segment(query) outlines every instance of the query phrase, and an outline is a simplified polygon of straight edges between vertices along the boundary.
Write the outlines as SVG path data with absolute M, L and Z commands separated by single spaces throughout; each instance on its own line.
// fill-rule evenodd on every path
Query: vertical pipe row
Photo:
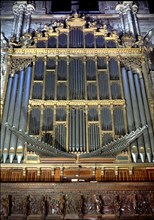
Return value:
M 135 74 L 134 77 L 136 88 L 137 95 L 139 106 L 140 115 L 142 126 L 146 124 L 146 121 L 145 112 L 142 99 L 140 86 L 139 82 L 139 78 L 138 74 Z M 150 143 L 149 139 L 148 130 L 146 129 L 143 134 L 144 139 L 145 149 L 143 149 L 147 152 L 149 152 L 150 147 Z M 143 160 L 142 162 L 144 162 Z M 150 160 L 149 162 L 151 162 Z
M 86 131 L 85 118 L 84 111 L 80 109 L 72 109 L 69 114 L 69 151 L 74 151 L 72 152 L 78 151 L 82 152 L 86 150 Z
M 31 83 L 31 79 L 32 67 L 28 66 L 25 72 L 25 77 L 24 88 L 22 100 L 21 112 L 19 124 L 19 130 L 23 130 L 21 131 L 25 132 L 27 119 L 28 107 L 30 91 Z M 22 140 L 18 139 L 17 148 L 17 154 L 16 152 L 18 163 L 20 163 L 23 156 L 24 151 L 23 146 L 24 148 L 24 144 Z M 20 152 L 20 157 L 18 154 L 18 149 Z
M 17 97 L 15 105 L 15 109 L 13 122 L 13 126 L 15 126 L 18 130 L 19 125 L 20 113 L 21 109 L 22 97 L 23 88 L 24 80 L 24 70 L 21 70 L 19 75 L 19 79 L 18 88 Z M 10 142 L 10 146 L 12 149 L 13 150 L 10 155 L 10 163 L 12 163 L 15 155 L 16 146 L 17 142 L 17 136 L 12 133 Z
M 11 93 L 11 97 L 9 109 L 8 116 L 8 124 L 12 126 L 13 124 L 14 112 L 15 108 L 15 104 L 17 91 L 18 75 L 19 74 L 15 74 L 14 77 L 13 81 L 13 85 Z M 4 144 L 5 153 L 3 155 L 3 161 L 5 164 L 9 151 L 10 141 L 11 135 L 11 131 L 7 128 L 6 130 Z M 7 152 L 6 150 L 7 148 Z
M 148 128 L 150 139 L 151 148 L 153 156 L 154 158 L 154 135 L 152 125 L 151 119 L 150 112 L 147 99 L 145 88 L 144 82 L 143 78 L 140 78 L 141 91 L 143 99 L 144 106 L 146 119 L 148 126 Z
M 135 128 L 137 129 L 137 128 L 141 127 L 141 125 L 139 111 L 138 105 L 137 98 L 135 90 L 135 88 L 133 74 L 131 70 L 129 70 L 128 73 L 129 82 L 130 88 L 131 98 L 132 100 L 133 112 L 135 124 Z M 143 139 L 143 138 L 141 135 L 137 140 L 138 146 L 139 148 L 144 146 Z
M 124 94 L 126 101 L 127 118 L 128 131 L 130 132 L 135 129 L 134 119 L 133 110 L 131 98 L 129 85 L 128 83 L 128 79 L 127 72 L 125 68 L 126 67 L 122 67 L 122 72 L 121 70 L 122 76 L 122 80 L 123 84 Z M 131 149 L 134 145 L 135 147 L 136 149 L 137 143 L 135 140 L 131 145 Z M 138 157 L 137 152 L 136 151 L 136 157 Z M 133 158 L 136 160 L 133 162 L 136 162 L 137 158 Z
M 5 124 L 8 120 L 9 104 L 10 106 L 11 91 L 12 89 L 13 79 L 11 75 L 8 80 L 8 82 L 6 94 L 4 106 L 3 111 L 2 125 L 1 128 L 1 158 L 3 154 L 4 145 L 5 133 L 6 129 Z

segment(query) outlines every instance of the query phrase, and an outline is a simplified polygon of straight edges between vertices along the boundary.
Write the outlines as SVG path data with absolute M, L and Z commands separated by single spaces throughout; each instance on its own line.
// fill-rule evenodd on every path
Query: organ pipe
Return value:
M 141 127 L 140 119 L 139 110 L 138 106 L 137 99 L 136 95 L 134 82 L 133 75 L 132 71 L 130 71 L 132 70 L 128 71 L 128 75 L 129 79 L 130 90 L 132 102 L 133 112 L 134 116 L 135 126 L 136 129 L 140 127 Z M 143 141 L 143 137 L 141 136 L 137 139 L 138 145 L 138 147 L 142 147 L 144 146 Z
M 28 107 L 29 97 L 30 93 L 31 77 L 32 69 L 29 65 L 26 70 L 25 77 L 24 90 L 22 100 L 21 112 L 19 124 L 19 129 L 20 129 L 25 132 L 26 128 L 27 117 Z M 21 147 L 21 159 L 22 159 L 24 148 L 23 150 L 24 145 L 23 141 L 19 139 L 18 138 L 17 149 L 18 152 L 18 148 Z M 22 160 L 17 161 L 20 163 L 21 161 Z
M 18 90 L 17 97 L 15 105 L 15 109 L 13 122 L 13 126 L 15 126 L 18 130 L 19 125 L 20 113 L 21 109 L 22 97 L 23 90 L 24 78 L 24 70 L 21 70 L 19 76 Z M 10 143 L 10 147 L 15 150 L 11 153 L 10 163 L 12 163 L 15 155 L 16 146 L 17 142 L 17 137 L 16 135 L 12 133 Z
M 73 150 L 72 149 L 72 115 L 70 111 L 69 116 L 69 151 Z
M 13 81 L 13 79 L 11 75 L 8 80 L 7 90 L 5 100 L 3 112 L 2 124 L 1 131 L 1 158 L 2 156 L 3 149 L 4 147 L 4 143 L 5 133 L 6 129 L 5 124 L 8 120 L 9 104 L 10 106 L 11 93 Z
M 140 78 L 140 82 L 142 95 L 143 99 L 145 112 L 147 124 L 148 124 L 148 128 L 150 139 L 151 148 L 153 156 L 154 158 L 154 135 L 152 125 L 150 114 L 149 106 L 148 105 L 147 98 L 146 94 L 145 87 L 144 83 L 143 78 Z
M 135 125 L 134 120 L 133 109 L 132 104 L 130 91 L 128 81 L 127 71 L 126 71 L 125 67 L 122 67 L 122 78 L 124 91 L 124 95 L 126 100 L 127 118 L 128 130 L 130 132 L 133 130 L 135 130 Z M 137 146 L 137 142 L 135 140 L 131 145 L 131 152 L 133 148 L 133 146 Z M 133 157 L 133 154 L 132 155 Z
M 139 82 L 139 78 L 138 74 L 135 74 L 134 76 L 136 88 L 138 102 L 139 104 L 139 108 L 140 116 L 142 125 L 143 127 L 146 123 L 145 111 L 144 109 L 143 102 L 141 94 L 140 86 Z M 146 129 L 143 134 L 145 146 L 146 152 L 147 152 L 150 147 L 150 143 L 149 139 L 148 130 Z M 149 162 L 151 162 L 150 160 Z
M 10 102 L 8 116 L 8 121 L 7 119 L 8 124 L 12 126 L 13 122 L 14 112 L 15 107 L 16 95 L 17 88 L 18 78 L 18 74 L 15 74 L 14 76 L 12 89 L 11 93 L 11 97 Z M 7 128 L 6 130 L 4 144 L 4 148 L 7 149 L 7 153 L 5 150 L 5 154 L 2 155 L 4 155 L 3 162 L 5 163 L 9 152 L 8 152 L 9 150 L 11 134 L 11 131 Z

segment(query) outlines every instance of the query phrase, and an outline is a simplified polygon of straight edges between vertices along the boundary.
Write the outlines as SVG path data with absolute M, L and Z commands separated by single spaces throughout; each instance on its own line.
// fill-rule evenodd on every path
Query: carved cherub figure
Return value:
M 99 30 L 99 32 L 101 32 L 103 36 L 107 37 L 109 33 L 107 29 L 107 25 L 105 23 Z
M 30 47 L 32 45 L 33 41 L 31 34 L 27 33 L 25 33 L 21 38 L 20 36 L 21 47 L 24 48 Z
M 134 38 L 131 34 L 126 33 L 122 36 L 121 41 L 122 39 L 122 45 L 125 47 L 130 48 L 134 47 L 135 43 L 135 39 Z

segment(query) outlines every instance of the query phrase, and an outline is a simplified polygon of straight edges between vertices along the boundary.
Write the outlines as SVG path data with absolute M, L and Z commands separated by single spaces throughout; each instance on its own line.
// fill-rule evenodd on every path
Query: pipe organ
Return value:
M 16 51 L 26 51 L 31 54 L 31 62 L 24 68 L 19 71 L 16 71 L 13 75 L 8 72 L 8 79 L 3 110 L 2 129 L 2 140 L 1 144 L 4 164 L 8 159 L 12 163 L 15 157 L 20 163 L 24 154 L 24 140 L 18 137 L 5 126 L 5 122 L 23 132 L 27 132 L 29 136 L 37 139 L 61 151 L 76 154 L 80 154 L 93 152 L 130 132 L 147 124 L 148 128 L 135 140 L 130 145 L 130 149 L 131 153 L 136 152 L 136 157 L 135 161 L 141 160 L 151 162 L 154 150 L 152 126 L 149 105 L 148 107 L 144 78 L 143 74 L 135 71 L 132 66 L 124 63 L 122 58 L 126 51 L 129 60 L 129 53 L 133 56 L 131 49 L 137 50 L 140 61 L 142 57 L 138 48 L 124 48 L 119 46 L 119 39 L 117 34 L 113 33 L 108 33 L 105 28 L 85 27 L 86 21 L 82 18 L 74 17 L 66 20 L 66 27 L 58 27 L 54 30 L 44 31 L 41 36 L 36 32 L 34 38 L 34 44 L 32 48 L 14 48 L 17 57 Z M 12 54 L 11 61 L 13 64 L 13 52 Z M 142 153 L 146 155 L 143 160 Z M 23 54 L 20 59 L 24 59 Z M 122 56 L 119 51 L 122 51 Z M 10 152 L 12 153 L 10 158 Z

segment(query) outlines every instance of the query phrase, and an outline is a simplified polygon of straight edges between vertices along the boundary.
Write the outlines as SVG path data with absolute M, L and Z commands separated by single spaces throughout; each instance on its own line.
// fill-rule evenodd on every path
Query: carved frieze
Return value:
M 66 216 L 75 215 L 81 219 L 85 216 L 90 215 L 103 217 L 103 215 L 124 216 L 134 216 L 147 215 L 152 216 L 154 209 L 154 200 L 153 202 L 154 195 L 154 191 L 141 191 L 137 190 L 129 191 L 125 191 L 121 190 L 117 191 L 101 191 L 93 187 L 93 190 L 88 192 L 84 191 L 84 188 L 76 193 L 72 191 L 68 192 L 65 192 L 65 189 L 61 192 L 46 191 L 42 192 L 34 192 L 29 194 L 29 192 L 23 195 L 22 191 L 14 192 L 8 194 L 6 193 L 2 193 L 1 200 L 1 213 L 3 218 L 7 219 L 8 216 L 12 217 L 20 215 L 27 217 L 33 216 L 52 217 L 54 220 L 54 216 L 58 216 L 65 219 Z
M 14 48 L 14 50 L 10 49 L 9 50 L 9 54 L 13 56 L 29 57 L 32 56 L 36 55 L 37 56 L 47 56 L 51 57 L 60 56 L 100 56 L 116 56 L 120 55 L 127 56 L 136 57 L 140 57 L 142 53 L 139 48 L 96 48 L 98 49 L 92 48 L 93 49 L 85 48 L 59 48 L 55 49 L 49 48 Z

